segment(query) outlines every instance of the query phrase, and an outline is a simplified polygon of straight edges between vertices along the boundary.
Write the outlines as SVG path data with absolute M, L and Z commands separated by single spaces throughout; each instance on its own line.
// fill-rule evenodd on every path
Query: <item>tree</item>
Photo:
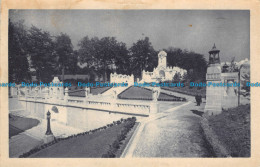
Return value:
M 107 79 L 109 75 L 113 70 L 117 70 L 118 72 L 127 71 L 123 65 L 127 63 L 126 58 L 127 60 L 127 54 L 128 52 L 125 43 L 119 42 L 113 37 L 105 37 L 100 39 L 96 37 L 90 39 L 86 36 L 78 43 L 79 47 L 80 47 L 78 51 L 80 63 L 85 64 L 83 63 L 87 64 L 87 67 L 93 69 L 97 74 L 98 75 L 103 75 L 104 80 L 108 80 Z M 116 69 L 113 68 L 116 66 Z
M 48 32 L 42 30 L 34 26 L 33 26 L 29 29 L 28 40 L 28 51 L 31 61 L 32 66 L 36 71 L 36 76 L 38 80 L 38 81 L 49 82 L 52 80 L 52 75 L 55 74 L 55 67 L 57 60 L 55 56 L 54 47 L 54 43 L 51 36 Z
M 130 49 L 131 71 L 132 70 L 135 76 L 140 77 L 143 70 L 151 70 L 154 68 L 157 61 L 156 56 L 156 52 L 153 47 L 148 37 L 145 37 L 145 39 L 139 40 L 135 43 L 133 45 Z
M 178 72 L 176 72 L 173 78 L 173 82 L 180 82 L 181 80 L 181 74 Z
M 65 69 L 69 71 L 70 70 L 70 66 L 74 64 L 75 66 L 75 58 L 77 61 L 76 57 L 73 57 L 73 45 L 72 45 L 70 37 L 66 34 L 61 33 L 60 35 L 56 37 L 54 44 L 55 48 L 55 56 L 57 56 L 58 68 L 58 72 L 62 73 L 62 80 L 64 83 L 64 77 Z
M 167 61 L 169 66 L 176 66 L 181 68 L 187 70 L 187 78 L 192 81 L 199 80 L 205 80 L 207 65 L 207 63 L 203 55 L 185 50 L 180 50 L 182 49 L 170 47 L 169 49 L 166 49 L 167 55 Z
M 26 41 L 28 40 L 28 34 L 24 26 L 23 21 L 21 21 L 14 23 L 10 20 L 9 19 L 8 36 L 8 53 L 9 77 L 9 82 L 14 82 L 18 83 L 24 81 L 30 81 L 29 65 L 27 57 Z

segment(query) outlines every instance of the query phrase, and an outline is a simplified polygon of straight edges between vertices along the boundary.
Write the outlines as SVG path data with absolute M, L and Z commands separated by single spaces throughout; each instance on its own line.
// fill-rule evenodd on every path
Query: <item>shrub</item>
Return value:
M 83 135 L 89 135 L 98 131 L 100 131 L 118 124 L 121 124 L 122 122 L 127 123 L 125 124 L 123 129 L 117 137 L 117 140 L 113 142 L 113 143 L 108 152 L 107 153 L 102 155 L 102 157 L 106 158 L 111 158 L 115 157 L 114 151 L 115 151 L 120 148 L 120 141 L 121 141 L 125 139 L 126 135 L 130 129 L 128 128 L 130 127 L 129 123 L 134 125 L 135 123 L 136 118 L 135 117 L 131 117 L 133 118 L 121 119 L 105 126 L 92 130 L 80 133 L 65 137 L 66 138 L 54 138 L 54 141 L 42 145 L 38 147 L 34 148 L 27 152 L 19 156 L 19 158 L 24 158 L 28 157 L 33 154 L 37 152 L 63 140 L 67 140 Z M 119 137 L 120 135 L 121 137 Z M 120 138 L 120 140 L 118 139 Z M 125 130 L 126 129 L 128 130 Z

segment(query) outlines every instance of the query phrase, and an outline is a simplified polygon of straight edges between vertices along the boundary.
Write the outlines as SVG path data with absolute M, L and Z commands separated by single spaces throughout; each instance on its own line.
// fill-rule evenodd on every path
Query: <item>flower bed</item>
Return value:
M 108 149 L 107 153 L 103 154 L 102 157 L 105 158 L 115 158 L 116 156 L 117 151 L 119 150 L 121 145 L 122 145 L 122 141 L 126 139 L 128 133 L 134 126 L 136 122 L 136 118 L 134 116 L 131 120 L 130 118 L 129 120 L 124 126 L 124 127 L 118 135 L 115 141 L 109 146 L 109 151 Z
M 69 92 L 69 96 L 85 97 L 85 89 L 79 88 L 75 89 L 77 88 L 72 88 Z M 95 95 L 101 94 L 110 89 L 112 87 L 92 87 L 94 88 L 90 88 L 90 94 Z
M 92 130 L 74 135 L 69 136 L 65 138 L 55 138 L 55 140 L 49 143 L 44 144 L 29 151 L 19 156 L 20 158 L 33 157 L 102 157 L 103 154 L 106 154 L 107 149 L 110 148 L 109 145 L 112 145 L 114 141 L 118 138 L 117 136 L 124 134 L 122 131 L 127 128 L 130 130 L 129 127 L 135 124 L 136 119 L 134 116 L 133 118 L 123 119 L 114 122 L 105 126 Z M 117 133 L 121 131 L 123 133 Z
M 162 89 L 163 89 L 175 92 L 184 94 L 188 95 L 195 96 L 199 94 L 202 95 L 203 98 L 207 97 L 206 96 L 206 89 L 207 88 L 203 87 L 200 89 L 199 89 L 195 87 L 191 88 L 187 86 L 185 87 L 162 87 Z
M 152 93 L 153 92 L 149 89 L 142 87 L 137 87 L 131 86 L 118 95 L 118 98 L 121 99 L 138 100 L 153 100 Z M 184 98 L 179 97 L 171 95 L 166 94 L 161 92 L 158 98 L 159 101 L 186 101 L 186 99 Z

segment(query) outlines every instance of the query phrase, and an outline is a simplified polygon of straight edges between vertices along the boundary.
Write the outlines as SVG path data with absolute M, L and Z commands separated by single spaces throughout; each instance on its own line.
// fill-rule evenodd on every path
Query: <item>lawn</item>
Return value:
M 143 87 L 139 87 L 131 86 L 124 91 L 118 95 L 118 98 L 123 99 L 143 100 L 152 100 L 152 91 L 149 89 Z M 160 93 L 160 94 L 158 98 L 159 101 L 183 101 L 186 99 L 171 95 L 169 95 L 164 93 Z
M 171 91 L 185 94 L 193 96 L 196 96 L 197 94 L 201 94 L 204 99 L 206 96 L 206 87 L 192 87 L 186 86 L 184 87 L 163 87 L 161 88 L 167 90 Z
M 236 108 L 225 110 L 220 114 L 215 116 L 211 116 L 207 119 L 209 119 L 209 124 L 218 137 L 219 139 L 227 149 L 233 158 L 234 157 L 250 157 L 250 147 L 251 149 L 250 142 L 250 106 L 249 104 L 247 105 L 242 105 Z
M 118 125 L 115 125 L 102 131 L 98 131 L 94 133 L 86 135 L 81 135 L 77 137 L 70 138 L 66 140 L 62 140 L 55 144 L 54 144 L 31 155 L 30 158 L 47 158 L 45 157 L 60 158 L 89 158 L 93 157 L 97 158 L 99 157 L 101 158 L 103 154 L 105 154 L 109 149 L 109 145 L 113 145 L 112 144 L 117 138 L 119 134 L 124 127 L 126 123 L 122 123 Z M 124 145 L 121 147 L 125 147 Z
M 85 89 L 83 89 L 76 87 L 78 88 L 73 87 L 69 92 L 69 96 L 72 96 L 85 97 Z M 94 88 L 90 88 L 90 93 L 94 95 L 101 94 L 105 92 L 106 91 L 112 87 L 92 87 Z
M 17 116 L 9 114 L 9 138 L 11 138 L 11 137 L 16 135 L 26 130 L 38 125 L 39 123 L 39 121 L 35 119 L 22 117 Z

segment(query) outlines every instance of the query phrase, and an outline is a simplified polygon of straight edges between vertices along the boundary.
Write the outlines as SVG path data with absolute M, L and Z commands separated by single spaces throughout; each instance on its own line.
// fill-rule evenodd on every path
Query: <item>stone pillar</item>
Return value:
M 89 98 L 90 91 L 90 87 L 86 87 L 85 90 L 85 95 L 86 99 Z
M 69 96 L 68 92 L 69 90 L 67 86 L 65 89 L 65 93 L 64 100 L 66 104 L 68 101 L 68 96 Z
M 154 87 L 152 90 L 152 95 L 153 99 L 150 105 L 150 113 L 153 114 L 158 113 L 159 111 L 159 105 L 157 101 L 158 101 L 158 99 L 160 92 L 160 87 Z
M 49 87 L 45 87 L 45 91 L 47 92 L 46 98 L 44 99 L 49 99 L 50 93 L 50 88 Z
M 17 88 L 17 91 L 18 99 L 20 99 L 21 94 L 19 85 Z
M 39 93 L 42 94 L 42 87 L 40 85 L 39 89 Z
M 54 136 L 51 130 L 50 120 L 51 116 L 51 114 L 48 110 L 47 115 L 47 131 L 46 132 L 43 141 L 44 139 L 44 143 L 48 143 L 53 141 L 54 140 Z
M 152 89 L 152 93 L 153 101 L 156 101 L 154 102 L 158 101 L 158 100 L 160 93 L 160 87 L 153 87 Z
M 38 91 L 38 87 L 35 87 L 35 93 L 34 98 L 36 99 L 38 95 L 39 89 Z
M 217 86 L 209 85 L 210 83 L 212 84 L 216 84 L 221 83 L 221 65 L 219 64 L 210 64 L 210 65 L 207 70 L 206 78 L 208 86 L 206 88 L 206 105 L 204 111 L 206 113 L 209 115 L 216 115 L 221 113 L 222 111 L 222 101 L 223 91 L 223 87 L 219 86 L 219 87 Z
M 28 86 L 26 89 L 26 96 L 29 96 L 30 92 L 30 90 Z

